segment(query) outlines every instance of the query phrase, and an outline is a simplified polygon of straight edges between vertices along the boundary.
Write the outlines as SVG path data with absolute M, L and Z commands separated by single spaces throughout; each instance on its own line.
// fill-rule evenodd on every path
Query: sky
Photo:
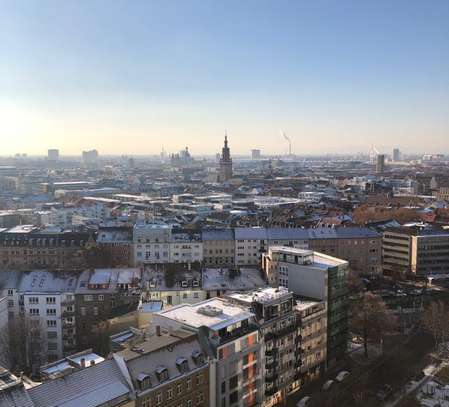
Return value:
M 264 154 L 282 154 L 288 152 L 288 145 L 281 135 L 282 130 L 291 138 L 293 153 L 302 154 L 367 152 L 373 144 L 387 154 L 395 146 L 406 152 L 449 153 L 449 0 L 231 0 L 225 1 L 197 0 L 75 0 L 0 0 L 0 156 L 17 153 L 46 154 L 47 148 L 59 148 L 62 155 L 80 154 L 82 150 L 97 148 L 101 154 L 158 154 L 162 148 L 169 152 L 176 152 L 187 146 L 193 154 L 212 154 L 220 150 L 226 128 L 232 154 L 248 154 L 251 148 L 260 148 Z

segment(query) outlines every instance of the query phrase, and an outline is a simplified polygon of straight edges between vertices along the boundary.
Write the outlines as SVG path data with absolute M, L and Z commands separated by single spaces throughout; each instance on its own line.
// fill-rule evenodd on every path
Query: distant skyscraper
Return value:
M 379 174 L 383 174 L 385 170 L 385 155 L 383 154 L 378 154 L 377 156 L 376 169 L 376 173 Z
M 395 161 L 396 162 L 401 160 L 401 154 L 399 149 L 398 148 L 394 148 L 396 149 L 393 149 L 393 161 Z
M 228 143 L 227 136 L 225 133 L 224 145 L 222 149 L 222 155 L 220 161 L 220 166 L 219 181 L 221 182 L 225 182 L 232 178 L 233 173 L 232 164 L 232 159 L 230 155 L 230 150 L 228 146 Z
M 52 162 L 60 160 L 59 159 L 59 150 L 57 149 L 48 149 L 48 157 L 47 155 L 48 161 L 52 161 Z
M 261 158 L 261 150 L 259 149 L 252 149 L 251 152 L 251 156 L 253 160 L 256 160 Z
M 94 165 L 97 163 L 98 155 L 98 151 L 96 150 L 92 150 L 88 151 L 83 151 L 82 154 L 82 160 L 85 165 Z

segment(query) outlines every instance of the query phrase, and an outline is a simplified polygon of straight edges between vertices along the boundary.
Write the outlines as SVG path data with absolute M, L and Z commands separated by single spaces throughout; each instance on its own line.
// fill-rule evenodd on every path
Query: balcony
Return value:
M 278 392 L 278 388 L 275 386 L 268 388 L 265 390 L 265 396 L 269 397 L 272 396 Z

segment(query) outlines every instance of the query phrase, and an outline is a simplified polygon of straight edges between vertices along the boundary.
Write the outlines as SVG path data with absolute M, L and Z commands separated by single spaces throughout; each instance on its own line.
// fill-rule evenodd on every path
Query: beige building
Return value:
M 383 237 L 383 268 L 386 273 L 409 273 L 423 276 L 431 274 L 443 274 L 449 272 L 449 232 L 442 230 L 419 230 L 415 228 L 404 227 L 385 230 Z
M 211 267 L 218 266 L 228 267 L 234 265 L 235 260 L 234 255 L 235 244 L 234 237 L 234 233 L 233 229 L 219 229 L 215 230 L 206 230 L 202 232 L 203 248 L 203 256 L 204 264 Z

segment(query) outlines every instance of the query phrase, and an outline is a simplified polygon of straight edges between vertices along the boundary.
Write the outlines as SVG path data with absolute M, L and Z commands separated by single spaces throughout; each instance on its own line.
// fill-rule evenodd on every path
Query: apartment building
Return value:
M 91 348 L 100 353 L 106 349 L 107 336 L 108 332 L 103 330 L 102 321 L 136 310 L 140 299 L 141 291 L 140 287 L 141 281 L 141 273 L 140 269 L 135 268 L 102 269 L 86 270 L 79 276 L 77 286 L 75 291 L 76 309 L 76 330 L 78 346 L 79 350 Z
M 212 267 L 218 267 L 216 266 L 227 267 L 235 265 L 235 246 L 234 229 L 217 229 L 215 230 L 204 230 L 202 233 L 204 265 Z
M 318 252 L 348 261 L 351 270 L 358 273 L 363 273 L 378 274 L 382 272 L 382 235 L 379 233 L 368 228 L 352 227 L 344 227 L 340 228 L 320 228 L 308 230 L 309 236 L 309 249 Z
M 262 383 L 263 368 L 262 361 L 262 348 L 263 340 L 260 336 L 254 313 L 250 312 L 247 308 L 221 298 L 214 298 L 193 305 L 183 304 L 153 315 L 153 324 L 169 329 L 176 330 L 182 328 L 189 330 L 198 334 L 206 355 L 215 360 L 210 366 L 210 405 L 226 407 L 237 406 L 255 406 L 261 404 L 264 397 Z
M 0 266 L 18 269 L 43 268 L 52 269 L 80 269 L 86 267 L 86 255 L 88 248 L 96 244 L 91 233 L 65 231 L 58 229 L 41 229 L 32 225 L 23 225 L 4 230 L 0 230 Z
M 162 301 L 164 306 L 173 306 L 185 303 L 195 303 L 206 299 L 206 293 L 202 288 L 201 282 L 202 278 L 201 267 L 200 263 L 173 263 L 169 264 L 154 264 L 145 266 L 142 275 L 143 298 L 148 301 Z
M 170 263 L 170 249 L 169 245 L 171 241 L 172 231 L 170 226 L 162 224 L 135 223 L 133 230 L 133 243 L 134 265 L 141 265 L 147 263 Z
M 348 319 L 347 278 L 349 266 L 347 261 L 342 260 L 312 251 L 279 246 L 270 247 L 268 254 L 264 255 L 263 262 L 263 268 L 267 276 L 269 284 L 273 287 L 283 286 L 287 288 L 295 294 L 325 302 L 327 307 L 327 354 L 328 364 L 333 364 L 343 357 L 346 351 L 348 334 Z
M 252 228 L 235 228 L 235 262 L 236 266 L 251 265 L 260 265 L 261 257 L 272 246 L 285 246 L 303 249 L 309 249 L 347 260 L 352 270 L 365 273 L 377 273 L 381 272 L 382 235 L 367 228 L 352 227 L 307 229 L 291 228 L 267 228 L 256 227 Z
M 202 262 L 203 258 L 203 245 L 201 237 L 201 233 L 188 231 L 172 231 L 171 238 L 169 245 L 169 258 L 171 263 L 185 263 Z
M 254 310 L 256 321 L 258 325 L 263 343 L 261 355 L 261 363 L 264 397 L 263 405 L 269 407 L 285 403 L 288 395 L 292 390 L 292 384 L 295 379 L 296 367 L 301 366 L 300 337 L 300 327 L 297 323 L 297 318 L 295 312 L 295 301 L 292 293 L 282 286 L 278 288 L 268 288 L 242 293 L 231 294 L 226 297 L 231 301 Z
M 297 324 L 300 328 L 301 363 L 296 367 L 295 380 L 292 384 L 292 391 L 298 390 L 301 386 L 319 378 L 320 374 L 326 369 L 327 361 L 327 314 L 326 303 L 323 301 L 315 301 L 304 298 L 296 298 L 296 304 L 295 309 L 297 320 Z
M 33 271 L 22 275 L 18 289 L 20 297 L 19 303 L 23 310 L 26 326 L 27 340 L 39 355 L 37 362 L 43 364 L 57 360 L 68 354 L 73 353 L 76 348 L 76 334 L 75 292 L 77 285 L 77 275 L 63 276 L 59 273 L 46 271 Z M 14 316 L 17 320 L 20 315 Z
M 424 276 L 431 274 L 443 274 L 449 272 L 449 233 L 443 230 L 427 229 L 420 229 L 413 227 L 390 228 L 384 231 L 382 247 L 383 255 L 383 268 L 386 273 L 409 273 L 417 275 Z
M 163 332 L 158 328 L 156 334 L 125 349 L 114 354 L 114 359 L 125 367 L 130 379 L 135 396 L 135 407 L 163 406 L 170 407 L 207 407 L 212 405 L 209 400 L 209 364 L 207 358 L 204 354 L 196 333 L 180 329 L 169 332 Z
M 131 266 L 133 257 L 132 232 L 132 228 L 128 227 L 118 227 L 112 226 L 110 227 L 101 227 L 98 231 L 96 240 L 98 247 L 104 250 L 105 254 L 110 257 L 111 262 L 114 266 L 127 267 Z
M 22 406 L 32 407 L 77 406 L 133 407 L 136 405 L 131 387 L 125 369 L 114 359 L 110 359 L 92 365 L 82 369 L 77 369 L 73 371 L 68 368 L 65 374 L 52 380 L 47 380 L 36 386 L 26 390 L 28 398 L 31 400 L 31 404 L 25 404 Z

